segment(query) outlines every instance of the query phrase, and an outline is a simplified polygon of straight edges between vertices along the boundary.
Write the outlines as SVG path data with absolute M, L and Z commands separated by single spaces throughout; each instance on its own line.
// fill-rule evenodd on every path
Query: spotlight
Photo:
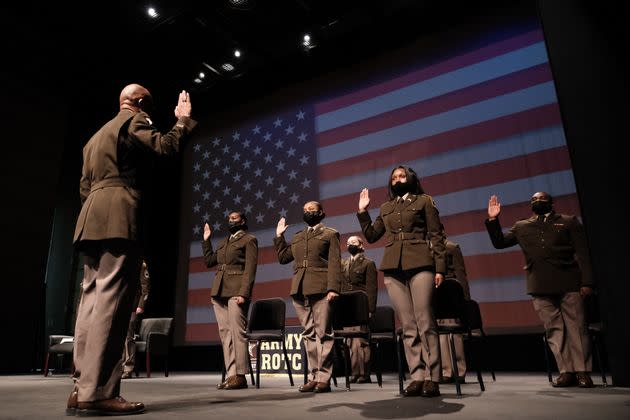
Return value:
M 147 10 L 147 14 L 152 18 L 155 19 L 160 16 L 159 15 L 155 8 L 151 7 L 150 6 Z
M 202 82 L 201 78 L 196 78 L 195 77 L 194 82 L 198 84 L 202 83 Z
M 232 71 L 236 68 L 234 66 L 229 63 L 225 63 L 220 67 L 226 71 Z
M 205 74 L 204 72 L 200 72 L 198 77 L 200 78 L 198 79 L 203 79 L 205 78 Z
M 234 49 L 234 56 L 238 58 L 239 56 L 240 58 L 241 54 L 240 50 L 236 49 L 235 51 Z

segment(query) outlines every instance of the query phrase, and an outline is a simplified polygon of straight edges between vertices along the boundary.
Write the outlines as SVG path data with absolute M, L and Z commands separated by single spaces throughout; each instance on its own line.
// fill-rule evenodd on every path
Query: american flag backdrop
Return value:
M 208 222 L 214 228 L 213 245 L 227 234 L 226 216 L 230 210 L 241 209 L 248 215 L 250 231 L 259 239 L 259 262 L 253 298 L 285 297 L 289 325 L 299 325 L 288 295 L 293 265 L 278 265 L 272 241 L 278 219 L 285 215 L 290 226 L 285 234 L 288 241 L 301 228 L 302 205 L 311 199 L 322 202 L 327 215 L 323 223 L 340 231 L 344 255 L 347 237 L 361 232 L 355 215 L 360 190 L 366 186 L 370 191 L 372 218 L 377 217 L 379 205 L 386 200 L 386 182 L 393 166 L 406 163 L 419 173 L 424 189 L 435 198 L 448 238 L 460 244 L 465 257 L 472 298 L 480 302 L 486 329 L 497 331 L 538 327 L 539 321 L 526 294 L 521 249 L 494 250 L 483 225 L 489 196 L 496 193 L 502 204 L 501 222 L 505 228 L 530 214 L 529 197 L 538 190 L 553 194 L 557 211 L 579 215 L 578 199 L 542 31 L 536 29 L 505 37 L 382 82 L 361 81 L 362 87 L 321 101 L 303 102 L 287 110 L 261 110 L 260 117 L 197 140 L 193 147 L 191 198 L 188 215 L 193 239 L 190 245 L 185 342 L 200 343 L 219 339 L 215 319 L 209 300 L 214 274 L 203 264 L 201 246 L 203 223 Z M 367 246 L 366 255 L 380 264 L 384 240 Z M 378 305 L 390 304 L 380 274 Z

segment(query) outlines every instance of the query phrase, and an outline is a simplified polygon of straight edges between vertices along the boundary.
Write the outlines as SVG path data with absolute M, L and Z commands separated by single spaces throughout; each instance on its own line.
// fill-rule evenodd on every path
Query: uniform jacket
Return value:
M 136 298 L 136 302 L 134 306 L 134 310 L 139 307 L 144 310 L 148 299 L 150 288 L 150 277 L 147 265 L 144 261 L 141 266 L 140 277 L 140 281 Z
M 575 216 L 558 214 L 552 211 L 544 222 L 537 220 L 536 216 L 518 222 L 504 235 L 498 219 L 486 220 L 486 226 L 494 247 L 500 249 L 509 247 L 519 244 L 524 254 L 526 263 L 527 293 L 536 295 L 559 294 L 578 291 L 582 285 L 592 287 L 592 273 L 583 226 Z
M 163 135 L 153 126 L 147 114 L 143 112 L 134 113 L 127 110 L 121 110 L 117 116 L 103 126 L 88 142 L 83 150 L 83 164 L 80 190 L 82 206 L 75 229 L 74 242 L 89 240 L 100 240 L 118 238 L 133 240 L 138 240 L 139 210 L 141 195 L 140 177 L 145 176 L 141 169 L 145 164 L 148 154 L 172 154 L 179 151 L 181 138 L 193 129 L 197 122 L 187 117 L 182 117 L 170 131 Z
M 445 257 L 444 236 L 441 226 L 438 211 L 431 197 L 425 194 L 419 195 L 409 194 L 403 203 L 398 203 L 395 199 L 388 201 L 381 205 L 379 215 L 373 223 L 368 212 L 356 213 L 364 235 L 369 243 L 375 242 L 385 234 L 386 242 L 380 267 L 381 271 L 398 269 L 407 270 L 423 267 L 433 267 L 437 273 L 445 273 Z
M 320 223 L 315 228 L 313 232 L 309 233 L 307 228 L 295 234 L 289 246 L 283 236 L 273 238 L 280 264 L 287 264 L 294 260 L 294 272 L 291 285 L 290 296 L 302 294 L 306 296 L 326 293 L 330 291 L 340 292 L 341 265 L 339 232 Z
M 241 296 L 247 298 L 251 297 L 256 274 L 258 255 L 258 245 L 256 237 L 240 229 L 231 240 L 229 236 L 219 243 L 216 251 L 213 250 L 210 240 L 202 242 L 203 254 L 206 265 L 210 268 L 219 265 L 215 276 L 211 293 L 212 297 L 226 297 Z
M 446 257 L 446 271 L 445 278 L 454 278 L 461 284 L 464 291 L 465 299 L 470 300 L 471 299 L 469 286 L 465 267 L 464 258 L 461 250 L 459 244 L 445 239 Z
M 355 260 L 351 262 L 351 257 L 344 259 L 342 263 L 343 280 L 341 284 L 341 293 L 356 290 L 362 290 L 366 292 L 368 296 L 369 308 L 370 313 L 375 312 L 377 300 L 377 272 L 375 262 L 365 257 L 362 252 L 357 254 Z

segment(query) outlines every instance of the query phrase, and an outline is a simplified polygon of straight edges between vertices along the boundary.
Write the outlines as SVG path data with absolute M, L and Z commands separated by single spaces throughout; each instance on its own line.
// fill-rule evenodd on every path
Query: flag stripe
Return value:
M 553 82 L 546 82 L 534 86 L 454 109 L 389 128 L 350 139 L 343 142 L 317 148 L 317 155 L 319 164 L 327 164 L 355 156 L 357 151 L 364 153 L 371 152 L 382 149 L 384 145 L 401 145 L 417 139 L 431 136 L 523 111 L 557 102 Z
M 543 33 L 537 29 L 475 50 L 418 70 L 377 85 L 355 91 L 349 94 L 335 97 L 334 99 L 317 103 L 315 108 L 316 114 L 325 114 L 382 95 L 439 75 L 495 57 L 526 46 L 544 41 Z
M 348 158 L 340 162 L 335 162 L 319 166 L 319 173 L 320 181 L 325 182 L 343 177 L 350 173 L 357 174 L 378 169 L 389 168 L 393 165 L 406 161 L 413 161 L 422 158 L 479 144 L 512 137 L 516 135 L 522 134 L 522 126 L 528 125 L 532 131 L 558 125 L 561 123 L 561 118 L 556 104 L 549 104 L 528 110 L 504 116 L 499 118 L 460 128 L 424 138 L 414 140 L 403 145 L 385 147 L 381 150 L 362 154 Z
M 461 107 L 547 82 L 553 80 L 548 64 L 544 63 L 522 71 L 478 84 L 462 90 L 456 91 L 425 101 L 417 103 L 344 126 L 318 135 L 317 142 L 318 147 L 329 146 L 353 138 L 390 128 L 441 113 L 447 110 Z

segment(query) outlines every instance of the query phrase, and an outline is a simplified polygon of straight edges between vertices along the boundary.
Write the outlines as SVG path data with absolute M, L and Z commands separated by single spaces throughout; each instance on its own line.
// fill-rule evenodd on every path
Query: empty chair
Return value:
M 292 377 L 291 364 L 287 353 L 285 341 L 285 316 L 286 306 L 284 300 L 280 298 L 271 298 L 254 301 L 249 316 L 246 337 L 252 341 L 256 341 L 257 345 L 256 370 L 256 387 L 260 389 L 261 342 L 280 342 L 282 347 L 291 387 L 295 384 Z
M 61 359 L 60 363 L 63 361 L 63 357 L 68 354 L 72 357 L 73 353 L 74 337 L 67 335 L 49 335 L 49 342 L 44 364 L 44 376 L 48 376 L 49 370 L 49 359 L 51 354 L 55 354 Z M 72 374 L 74 371 L 74 362 L 72 362 Z
M 448 336 L 451 353 L 451 359 L 457 393 L 458 397 L 462 395 L 459 374 L 457 366 L 457 357 L 453 335 L 458 334 L 465 335 L 467 339 L 471 340 L 472 336 L 466 308 L 466 302 L 463 289 L 460 283 L 456 279 L 446 278 L 442 283 L 435 291 L 434 296 L 434 305 L 435 315 L 438 327 L 438 334 Z M 474 363 L 477 372 L 477 376 L 481 391 L 485 391 L 485 387 L 478 362 Z M 471 351 L 471 359 L 476 362 L 476 359 Z
M 154 356 L 162 356 L 164 359 L 164 372 L 166 377 L 168 377 L 168 356 L 171 344 L 172 324 L 173 318 L 146 318 L 141 321 L 139 336 L 140 340 L 136 342 L 136 353 L 145 353 L 146 357 L 146 365 L 147 377 L 151 378 L 151 358 Z M 136 375 L 138 377 L 138 363 L 135 367 Z
M 379 387 L 382 387 L 382 372 L 380 360 L 381 352 L 381 343 L 390 341 L 396 354 L 399 382 L 399 389 L 401 396 L 403 392 L 403 387 L 404 375 L 402 371 L 402 365 L 401 356 L 398 345 L 395 324 L 395 310 L 390 306 L 378 306 L 369 321 L 369 326 L 371 338 L 371 342 L 374 346 L 374 353 L 372 359 L 372 364 L 375 368 Z
M 485 331 L 483 329 L 483 325 L 479 303 L 472 299 L 466 301 L 465 305 L 468 323 L 471 334 L 470 336 L 464 336 L 465 341 L 477 341 L 485 347 L 487 347 L 487 343 Z M 491 363 L 488 367 L 490 371 L 493 381 L 496 381 L 495 373 Z M 483 355 L 488 354 L 488 352 L 484 350 Z M 491 354 L 488 359 L 492 360 Z
M 340 294 L 338 298 L 333 301 L 333 308 L 332 323 L 335 343 L 341 345 L 345 369 L 346 389 L 350 391 L 350 368 L 351 364 L 349 347 L 346 342 L 346 338 L 364 338 L 370 342 L 369 315 L 369 304 L 367 294 L 363 291 L 351 291 Z M 344 330 L 345 327 L 359 327 L 359 331 L 352 331 Z

